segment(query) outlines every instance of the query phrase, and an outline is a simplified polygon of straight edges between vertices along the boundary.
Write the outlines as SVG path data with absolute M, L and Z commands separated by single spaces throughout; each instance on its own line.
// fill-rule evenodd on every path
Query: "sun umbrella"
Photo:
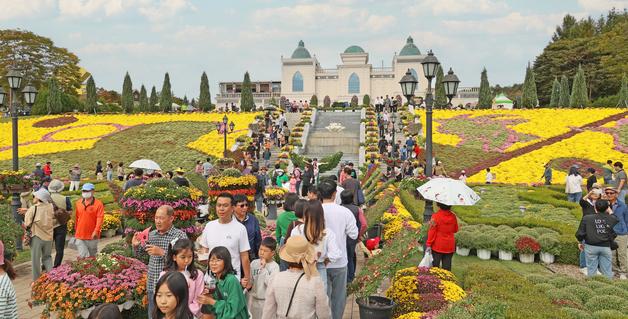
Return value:
M 145 159 L 140 159 L 142 160 L 137 160 L 130 164 L 129 167 L 132 168 L 138 168 L 150 170 L 161 170 L 160 166 L 155 162 L 151 160 Z
M 434 178 L 417 188 L 418 192 L 427 200 L 438 202 L 450 206 L 469 206 L 473 205 L 481 199 L 474 191 L 461 181 L 448 178 Z
M 278 109 L 275 106 L 271 105 L 267 106 L 264 109 L 264 111 L 275 111 Z

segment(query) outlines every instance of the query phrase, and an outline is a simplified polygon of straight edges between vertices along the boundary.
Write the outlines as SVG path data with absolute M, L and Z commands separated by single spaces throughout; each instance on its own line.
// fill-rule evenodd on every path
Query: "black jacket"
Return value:
M 619 222 L 614 215 L 610 215 L 606 213 L 597 213 L 595 214 L 583 216 L 576 234 L 576 238 L 580 241 L 584 240 L 586 244 L 596 246 L 607 247 L 611 247 L 611 241 L 615 239 L 617 235 L 616 235 L 612 227 Z

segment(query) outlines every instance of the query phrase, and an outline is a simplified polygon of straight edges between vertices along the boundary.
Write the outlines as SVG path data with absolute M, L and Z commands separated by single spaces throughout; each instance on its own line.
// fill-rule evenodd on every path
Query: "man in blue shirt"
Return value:
M 244 225 L 246 229 L 250 248 L 249 253 L 249 257 L 251 261 L 258 258 L 258 253 L 262 238 L 261 237 L 261 231 L 258 219 L 256 218 L 254 214 L 248 213 L 249 209 L 249 203 L 247 197 L 243 195 L 235 195 L 234 198 L 235 207 L 234 211 L 234 215 L 238 221 Z
M 618 223 L 612 228 L 617 235 L 615 240 L 619 247 L 612 253 L 613 258 L 612 262 L 613 270 L 619 273 L 620 279 L 627 279 L 626 275 L 628 271 L 628 256 L 627 252 L 628 240 L 628 227 L 627 223 L 628 219 L 628 210 L 626 204 L 618 200 L 618 193 L 616 188 L 612 187 L 605 187 L 605 194 L 609 200 L 612 211 L 618 220 Z
M 414 145 L 415 143 L 412 137 L 408 137 L 405 144 L 406 144 L 406 146 L 407 158 L 411 158 L 412 153 L 414 149 Z

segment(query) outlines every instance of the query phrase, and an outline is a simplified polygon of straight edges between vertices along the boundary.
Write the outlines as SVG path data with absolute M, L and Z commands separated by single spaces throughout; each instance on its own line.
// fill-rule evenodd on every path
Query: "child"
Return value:
M 296 193 L 296 186 L 297 180 L 293 173 L 290 174 L 289 183 L 289 192 L 294 193 Z
M 276 240 L 271 237 L 267 237 L 262 240 L 259 250 L 259 259 L 254 260 L 251 264 L 251 269 L 253 284 L 252 290 L 248 295 L 248 308 L 251 314 L 251 318 L 261 318 L 265 299 L 266 289 L 270 281 L 271 276 L 278 272 L 279 272 L 279 265 L 273 260 L 277 244 Z
M 154 302 L 156 306 L 153 311 L 152 318 L 155 319 L 195 319 L 189 308 L 188 296 L 189 296 L 186 279 L 180 272 L 166 272 L 158 281 L 155 289 Z
M 4 259 L 4 245 L 2 241 L 0 241 L 0 300 L 2 303 L 0 317 L 3 318 L 18 318 L 17 310 L 16 293 L 13 285 L 11 281 L 16 278 L 16 273 L 10 261 Z
M 230 253 L 226 247 L 219 246 L 212 249 L 209 255 L 209 271 L 217 280 L 215 290 L 211 295 L 209 290 L 205 289 L 203 294 L 197 297 L 198 302 L 203 305 L 200 311 L 205 319 L 213 318 L 220 319 L 248 319 L 249 317 L 245 298 L 240 281 L 235 275 L 236 273 L 232 265 Z
M 490 168 L 486 168 L 486 184 L 491 184 L 493 182 L 494 178 L 493 174 L 491 172 Z
M 203 272 L 195 268 L 195 263 L 196 258 L 194 250 L 194 243 L 190 240 L 177 238 L 169 244 L 167 263 L 163 272 L 159 275 L 162 276 L 169 271 L 177 271 L 183 274 L 187 282 L 189 296 L 188 301 L 190 310 L 195 316 L 199 316 L 201 307 L 196 298 L 201 295 L 204 289 L 203 276 Z

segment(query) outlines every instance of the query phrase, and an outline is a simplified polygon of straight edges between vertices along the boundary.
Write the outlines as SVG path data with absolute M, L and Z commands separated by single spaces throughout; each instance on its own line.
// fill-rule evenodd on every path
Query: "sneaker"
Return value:
M 588 273 L 586 266 L 585 268 L 580 268 L 580 272 L 585 275 L 589 274 Z

